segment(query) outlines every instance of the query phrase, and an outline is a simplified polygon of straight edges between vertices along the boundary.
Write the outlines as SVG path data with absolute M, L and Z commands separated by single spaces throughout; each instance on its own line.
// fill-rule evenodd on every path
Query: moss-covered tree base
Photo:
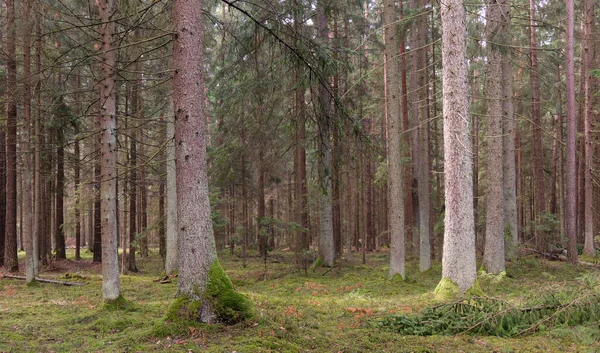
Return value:
M 185 295 L 180 295 L 168 309 L 165 319 L 168 321 L 177 321 L 182 320 L 209 323 L 215 323 L 234 324 L 253 317 L 251 302 L 243 295 L 235 291 L 232 282 L 223 270 L 217 259 L 213 264 L 209 272 L 209 276 L 207 286 L 203 293 L 198 295 L 198 299 Z
M 121 295 L 115 299 L 109 300 L 105 300 L 104 303 L 104 309 L 109 310 L 116 310 L 135 311 L 135 305 L 131 302 L 126 299 Z
M 434 299 L 438 301 L 445 301 L 455 299 L 461 297 L 463 293 L 455 282 L 445 276 L 438 284 L 434 291 Z M 466 295 L 471 296 L 483 296 L 484 293 L 476 279 L 474 285 L 466 291 Z

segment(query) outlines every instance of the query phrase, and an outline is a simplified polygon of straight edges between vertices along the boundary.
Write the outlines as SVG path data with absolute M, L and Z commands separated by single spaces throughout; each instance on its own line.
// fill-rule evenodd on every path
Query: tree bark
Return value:
M 388 99 L 386 103 L 389 116 L 388 125 L 388 162 L 389 174 L 388 178 L 389 220 L 391 238 L 390 259 L 389 278 L 398 275 L 405 279 L 405 239 L 404 206 L 403 173 L 401 141 L 402 131 L 402 119 L 400 111 L 400 101 L 401 97 L 400 90 L 398 58 L 399 54 L 398 39 L 396 28 L 396 5 L 394 0 L 384 0 L 383 4 L 384 38 L 385 42 L 384 57 L 387 67 L 386 76 Z
M 165 271 L 166 275 L 172 274 L 177 270 L 179 261 L 178 250 L 178 238 L 177 215 L 176 168 L 175 157 L 174 130 L 174 121 L 167 119 L 167 160 L 166 164 L 167 172 L 167 213 L 166 236 L 167 247 L 166 250 Z
M 463 292 L 473 286 L 476 274 L 474 223 L 472 192 L 472 163 L 469 119 L 468 74 L 466 55 L 466 14 L 463 0 L 447 0 L 441 4 L 442 34 L 442 42 L 444 141 L 445 201 L 445 228 L 442 265 L 442 278 L 452 280 Z
M 592 174 L 593 162 L 592 129 L 592 122 L 593 118 L 592 107 L 594 92 L 592 86 L 592 77 L 591 68 L 593 56 L 593 36 L 595 19 L 594 14 L 594 1 L 590 0 L 585 0 L 584 5 L 584 31 L 582 61 L 583 65 L 584 94 L 584 147 L 585 160 L 584 171 L 584 193 L 585 197 L 584 206 L 584 247 L 583 251 L 585 255 L 596 256 L 596 251 L 594 243 L 593 222 L 593 183 Z
M 101 152 L 102 156 L 101 169 L 101 189 L 102 235 L 102 288 L 104 301 L 114 301 L 121 295 L 118 262 L 118 247 L 117 234 L 118 230 L 117 217 L 117 202 L 116 187 L 117 177 L 116 170 L 117 154 L 116 107 L 115 74 L 117 54 L 114 47 L 115 22 L 111 19 L 116 12 L 116 0 L 98 0 L 98 4 L 101 23 L 100 32 L 102 43 L 101 48 L 102 52 L 101 63 L 102 81 L 100 85 L 102 136 Z
M 499 0 L 488 0 L 486 10 L 487 76 L 486 94 L 488 98 L 487 107 L 487 118 L 488 122 L 487 137 L 487 184 L 486 207 L 486 231 L 483 264 L 488 273 L 497 274 L 505 270 L 504 216 L 503 207 L 503 159 L 502 155 L 503 149 L 502 112 L 503 95 L 502 84 L 502 50 L 506 50 L 505 46 L 506 38 L 501 29 L 503 20 L 502 5 Z
M 567 225 L 566 229 L 568 238 L 568 258 L 570 263 L 574 264 L 578 263 L 576 223 L 577 180 L 576 157 L 576 121 L 575 98 L 574 63 L 574 7 L 573 0 L 566 0 L 566 20 L 567 24 L 566 37 L 566 78 L 567 112 L 567 150 L 566 154 L 567 166 L 566 184 L 567 204 Z
M 5 254 L 4 262 L 6 270 L 10 272 L 18 272 L 17 243 L 17 180 L 16 176 L 17 168 L 16 143 L 17 135 L 17 93 L 16 52 L 15 7 L 14 0 L 6 0 L 6 13 L 7 19 L 6 26 L 6 82 L 7 86 L 6 99 L 6 158 L 7 162 L 6 171 L 6 197 Z

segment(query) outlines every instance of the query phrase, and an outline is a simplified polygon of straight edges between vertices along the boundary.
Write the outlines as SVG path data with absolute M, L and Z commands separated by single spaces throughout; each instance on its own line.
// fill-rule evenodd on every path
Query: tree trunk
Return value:
M 502 50 L 502 118 L 503 126 L 502 124 L 503 139 L 502 143 L 503 151 L 503 194 L 504 204 L 503 208 L 504 214 L 504 232 L 508 231 L 508 234 L 504 234 L 505 243 L 506 258 L 510 260 L 514 260 L 519 256 L 518 241 L 518 235 L 519 231 L 518 224 L 516 185 L 515 152 L 515 128 L 513 98 L 513 76 L 510 51 Z M 510 0 L 501 0 L 502 21 L 501 25 L 502 35 L 506 37 L 505 43 L 511 43 L 510 34 Z
M 121 296 L 118 262 L 118 247 L 117 234 L 118 230 L 117 217 L 116 173 L 117 149 L 115 75 L 117 54 L 114 48 L 115 23 L 112 18 L 116 11 L 116 0 L 98 0 L 98 4 L 101 23 L 100 30 L 102 45 L 101 71 L 103 79 L 100 86 L 101 108 L 101 131 L 102 135 L 101 152 L 101 186 L 100 190 L 101 198 L 102 226 L 102 283 L 103 299 L 108 302 L 116 300 Z
M 5 269 L 10 272 L 18 272 L 17 243 L 17 180 L 16 176 L 17 168 L 16 143 L 17 135 L 17 93 L 16 52 L 15 7 L 14 0 L 6 0 L 7 35 L 6 40 L 6 82 L 7 86 L 6 99 L 6 157 L 7 161 L 6 172 L 6 217 L 5 250 Z
M 584 117 L 585 121 L 584 126 L 585 151 L 584 180 L 584 193 L 585 197 L 584 206 L 584 215 L 585 219 L 584 234 L 584 254 L 592 256 L 596 256 L 596 251 L 594 243 L 593 222 L 593 186 L 592 171 L 593 165 L 592 126 L 592 105 L 594 92 L 592 88 L 592 77 L 591 68 L 593 56 L 593 35 L 595 18 L 594 15 L 594 1 L 590 0 L 585 0 L 584 5 L 584 34 L 582 60 L 583 66 L 582 70 L 584 74 Z
M 23 20 L 25 25 L 23 29 L 23 43 L 24 63 L 23 68 L 24 80 L 23 78 L 24 88 L 23 133 L 20 144 L 23 151 L 25 152 L 23 156 L 23 168 L 22 175 L 23 179 L 22 198 L 23 202 L 21 211 L 25 213 L 22 219 L 21 228 L 25 236 L 24 240 L 26 253 L 26 282 L 30 283 L 34 281 L 36 272 L 35 265 L 35 258 L 34 245 L 35 239 L 33 229 L 33 172 L 31 142 L 32 131 L 31 126 L 31 53 L 30 38 L 32 29 L 30 15 L 32 7 L 30 0 L 25 0 L 24 5 Z
M 398 52 L 398 38 L 396 28 L 396 6 L 394 0 L 384 0 L 383 5 L 384 36 L 385 44 L 384 58 L 387 66 L 386 77 L 388 97 L 386 104 L 389 116 L 388 125 L 388 163 L 389 173 L 388 180 L 389 218 L 391 244 L 389 276 L 391 278 L 395 275 L 399 275 L 405 279 L 405 239 L 403 173 L 401 140 L 402 132 L 402 118 L 400 112 L 400 100 L 401 96 L 399 90 L 400 84 L 399 79 Z
M 446 206 L 445 212 L 445 228 L 442 265 L 442 285 L 445 279 L 453 280 L 463 292 L 473 286 L 476 274 L 474 223 L 472 192 L 472 164 L 469 120 L 468 73 L 466 58 L 466 14 L 463 0 L 447 0 L 441 4 L 443 88 L 445 193 Z
M 486 231 L 483 263 L 485 269 L 488 273 L 497 274 L 505 270 L 505 258 L 503 196 L 503 166 L 502 162 L 503 142 L 502 119 L 503 108 L 502 71 L 502 55 L 501 50 L 505 50 L 506 37 L 501 28 L 503 19 L 502 4 L 497 0 L 488 0 L 486 10 L 487 72 L 487 89 L 485 95 L 488 99 L 487 106 L 487 118 L 488 122 L 487 139 L 487 184 L 486 207 Z
M 323 261 L 323 266 L 328 267 L 333 267 L 335 260 L 335 254 L 333 228 L 332 211 L 331 174 L 331 135 L 332 131 L 331 100 L 332 98 L 325 78 L 321 78 L 319 86 L 319 97 L 320 113 L 317 119 L 319 137 L 318 154 L 318 169 L 320 188 L 320 216 L 319 253 Z M 329 37 L 328 19 L 326 13 L 325 5 L 323 0 L 317 2 L 316 26 L 317 24 L 317 36 L 320 40 L 322 45 L 328 45 Z M 322 72 L 326 72 L 323 64 Z
M 129 180 L 129 241 L 128 270 L 132 272 L 137 272 L 136 258 L 137 216 L 137 149 L 136 151 L 137 143 L 137 127 L 134 127 L 131 132 L 130 141 Z M 137 103 L 136 94 L 132 94 L 132 98 L 131 102 L 132 108 L 132 115 L 135 116 L 134 109 L 137 109 Z M 138 88 L 132 87 L 132 91 Z
M 166 251 L 165 270 L 166 275 L 172 274 L 177 270 L 179 261 L 178 250 L 177 208 L 176 177 L 174 133 L 174 121 L 167 120 L 167 158 L 166 166 L 167 172 L 167 213 L 166 236 L 167 247 Z
M 567 165 L 566 187 L 567 199 L 567 225 L 566 229 L 568 238 L 568 258 L 570 263 L 574 264 L 578 264 L 576 221 L 576 201 L 577 183 L 576 154 L 576 121 L 575 98 L 574 65 L 574 7 L 573 0 L 566 0 L 566 19 L 567 23 L 566 38 L 566 71 L 567 117 L 567 151 L 566 155 Z
M 533 169 L 534 179 L 535 223 L 539 224 L 541 215 L 546 212 L 546 207 L 543 168 L 543 154 L 541 122 L 538 63 L 537 56 L 536 25 L 535 12 L 535 4 L 534 0 L 530 0 L 530 79 L 532 91 L 532 101 L 531 106 L 533 138 Z M 535 242 L 536 248 L 540 251 L 544 252 L 547 245 L 540 232 L 534 232 Z
M 65 176 L 64 169 L 64 134 L 62 125 L 55 130 L 57 142 L 56 143 L 56 159 L 56 180 L 55 199 L 56 197 L 55 206 L 55 220 L 54 227 L 56 243 L 55 249 L 57 259 L 66 259 L 66 247 L 64 230 L 63 226 L 64 222 L 64 187 L 65 183 L 64 180 Z M 59 124 L 62 124 L 66 117 L 61 117 Z
M 194 307 L 198 310 L 191 313 L 187 319 L 192 319 L 207 323 L 219 321 L 234 322 L 249 316 L 249 304 L 245 298 L 234 292 L 231 282 L 218 263 L 211 218 L 206 159 L 206 120 L 204 116 L 203 68 L 203 54 L 202 1 L 198 0 L 191 1 L 175 0 L 173 4 L 173 20 L 176 34 L 173 49 L 173 90 L 174 106 L 176 114 L 175 133 L 177 184 L 177 210 L 180 240 L 179 244 L 180 266 L 178 289 L 178 298 L 189 303 L 188 309 Z M 176 315 L 180 317 L 182 310 L 178 310 Z M 222 301 L 225 296 L 229 301 Z

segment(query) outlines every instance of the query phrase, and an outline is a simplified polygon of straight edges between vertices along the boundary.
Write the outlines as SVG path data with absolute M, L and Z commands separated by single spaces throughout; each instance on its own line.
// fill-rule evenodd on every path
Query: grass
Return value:
M 441 265 L 436 265 L 426 273 L 418 273 L 418 262 L 407 263 L 407 280 L 387 280 L 387 253 L 369 253 L 366 266 L 352 259 L 324 275 L 325 269 L 299 273 L 291 263 L 292 253 L 276 252 L 267 260 L 266 271 L 262 259 L 251 257 L 245 269 L 240 258 L 224 253 L 220 254 L 220 261 L 237 290 L 249 297 L 254 306 L 254 319 L 233 326 L 215 325 L 208 326 L 191 322 L 165 323 L 164 316 L 176 293 L 176 278 L 172 283 L 162 284 L 152 281 L 160 276 L 162 269 L 160 258 L 154 253 L 148 258 L 137 260 L 140 273 L 121 276 L 122 294 L 129 304 L 122 308 L 106 307 L 102 304 L 100 267 L 89 265 L 90 257 L 87 253 L 81 263 L 70 260 L 55 264 L 58 270 L 42 273 L 42 277 L 87 282 L 85 287 L 68 287 L 46 284 L 30 287 L 24 286 L 24 281 L 0 279 L 0 352 L 290 352 L 548 352 L 553 351 L 576 352 L 594 352 L 600 350 L 600 329 L 598 323 L 576 327 L 562 327 L 528 336 L 508 339 L 485 336 L 404 336 L 383 330 L 374 324 L 378 318 L 397 313 L 417 313 L 436 303 L 432 293 L 441 278 Z M 480 285 L 486 294 L 519 304 L 534 296 L 567 289 L 582 281 L 594 282 L 594 271 L 577 268 L 565 264 L 530 258 L 509 265 L 506 278 L 499 282 L 482 280 Z

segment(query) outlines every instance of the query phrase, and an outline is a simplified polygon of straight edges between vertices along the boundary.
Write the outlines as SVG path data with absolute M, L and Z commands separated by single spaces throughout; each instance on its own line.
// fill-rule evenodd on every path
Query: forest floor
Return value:
M 161 277 L 162 262 L 154 252 L 149 258 L 138 259 L 139 273 L 123 275 L 121 281 L 123 296 L 132 303 L 124 309 L 107 308 L 102 304 L 100 265 L 91 264 L 91 254 L 86 253 L 83 261 L 75 262 L 70 248 L 69 260 L 57 262 L 40 274 L 41 278 L 85 282 L 86 286 L 63 286 L 52 284 L 25 286 L 24 281 L 4 278 L 0 279 L 0 352 L 304 352 L 600 352 L 600 327 L 598 322 L 574 327 L 561 327 L 514 338 L 505 338 L 464 334 L 453 336 L 404 336 L 380 327 L 377 322 L 389 315 L 420 313 L 424 308 L 436 304 L 432 294 L 441 276 L 441 265 L 437 264 L 426 273 L 419 273 L 417 262 L 408 262 L 406 281 L 387 279 L 388 254 L 384 252 L 368 254 L 366 266 L 361 263 L 358 255 L 326 273 L 326 269 L 299 271 L 292 265 L 293 253 L 275 251 L 265 262 L 257 257 L 248 258 L 248 267 L 243 268 L 241 258 L 224 253 L 219 255 L 224 268 L 238 290 L 249 297 L 254 304 L 254 319 L 234 326 L 166 323 L 163 317 L 176 292 L 176 277 L 166 284 L 155 281 Z M 482 285 L 486 295 L 516 303 L 578 286 L 586 276 L 596 276 L 597 269 L 585 269 L 532 257 L 526 257 L 508 266 L 508 276 L 499 283 Z

